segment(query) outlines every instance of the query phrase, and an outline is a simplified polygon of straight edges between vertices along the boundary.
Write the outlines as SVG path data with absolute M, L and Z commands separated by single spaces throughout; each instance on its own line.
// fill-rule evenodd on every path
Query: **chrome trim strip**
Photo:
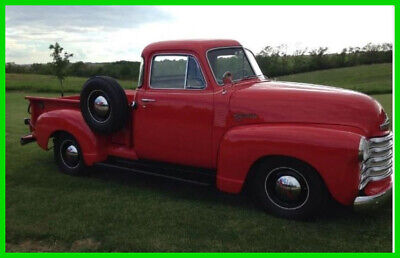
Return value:
M 353 206 L 355 210 L 360 210 L 377 207 L 387 201 L 392 195 L 392 184 L 387 190 L 381 193 L 375 195 L 369 196 L 362 196 L 356 197 Z
M 376 147 L 370 148 L 370 152 L 372 152 L 371 155 L 384 152 L 389 150 L 392 149 L 393 144 L 394 143 L 390 142 L 388 144 L 381 147 Z
M 189 58 L 189 57 L 188 55 L 185 69 L 185 74 L 184 85 L 184 89 L 186 89 L 187 85 L 188 70 Z
M 389 168 L 385 173 L 380 175 L 374 176 L 370 176 L 363 178 L 359 186 L 359 190 L 361 190 L 370 182 L 372 182 L 382 180 L 392 175 L 393 173 L 393 172 L 392 168 Z
M 244 47 L 243 49 L 245 50 L 244 52 L 249 62 L 250 66 L 253 71 L 253 72 L 257 77 L 258 78 L 262 80 L 263 79 L 265 80 L 269 78 L 265 75 L 263 74 L 259 75 L 258 76 L 254 70 L 254 67 L 252 66 L 250 61 L 249 60 L 249 56 L 247 54 L 246 50 L 251 53 L 255 60 L 259 69 L 260 69 L 262 73 L 262 71 L 256 59 L 256 57 L 253 52 L 249 49 Z M 264 78 L 260 78 L 261 75 Z
M 366 161 L 366 164 L 374 163 L 378 163 L 392 158 L 393 156 L 392 150 L 390 150 L 387 152 L 389 153 L 384 156 L 380 156 L 371 158 Z
M 364 170 L 362 175 L 361 176 L 361 180 L 362 180 L 370 176 L 375 176 L 373 175 L 379 176 L 381 171 L 383 173 L 384 173 L 389 169 L 390 169 L 392 165 L 392 161 L 391 160 L 388 164 L 381 166 L 376 166 L 370 167 Z
M 393 133 L 391 132 L 387 135 L 382 137 L 378 137 L 370 138 L 369 141 L 373 143 L 380 143 L 385 141 L 392 140 L 393 138 Z
M 366 170 L 366 169 L 371 167 L 377 164 L 378 163 L 388 163 L 385 161 L 387 161 L 391 160 L 392 156 L 392 152 L 390 150 L 387 155 L 383 156 L 381 156 L 370 158 L 363 164 L 363 168 L 362 171 Z
M 143 98 L 140 100 L 143 102 L 154 102 L 157 100 L 153 99 Z

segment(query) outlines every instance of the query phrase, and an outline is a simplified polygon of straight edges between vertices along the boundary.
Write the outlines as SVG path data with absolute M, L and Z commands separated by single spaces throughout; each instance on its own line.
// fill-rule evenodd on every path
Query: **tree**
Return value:
M 54 75 L 57 77 L 60 83 L 61 89 L 61 96 L 63 96 L 63 82 L 66 76 L 66 69 L 69 63 L 69 58 L 73 56 L 72 52 L 71 54 L 63 51 L 64 50 L 57 42 L 53 45 L 50 45 L 49 48 L 53 52 L 49 55 L 53 58 L 52 66 Z
M 327 47 L 319 47 L 318 49 L 314 49 L 309 51 L 309 55 L 311 56 L 311 68 L 314 70 L 322 69 L 326 69 L 328 67 L 326 67 L 327 65 L 325 61 L 326 57 L 326 53 L 328 49 Z

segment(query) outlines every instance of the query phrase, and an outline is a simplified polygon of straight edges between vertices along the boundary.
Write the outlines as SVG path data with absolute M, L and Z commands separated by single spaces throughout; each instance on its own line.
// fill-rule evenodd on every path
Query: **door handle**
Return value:
M 157 100 L 153 99 L 143 98 L 140 100 L 143 102 L 154 102 Z

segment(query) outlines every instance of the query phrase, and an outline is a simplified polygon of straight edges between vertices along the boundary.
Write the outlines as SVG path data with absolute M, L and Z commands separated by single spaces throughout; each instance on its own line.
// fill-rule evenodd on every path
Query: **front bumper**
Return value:
M 392 184 L 390 184 L 390 186 L 384 191 L 380 193 L 374 195 L 366 196 L 360 196 L 355 199 L 353 206 L 356 211 L 375 208 L 379 207 L 381 205 L 390 199 L 391 199 L 392 193 Z

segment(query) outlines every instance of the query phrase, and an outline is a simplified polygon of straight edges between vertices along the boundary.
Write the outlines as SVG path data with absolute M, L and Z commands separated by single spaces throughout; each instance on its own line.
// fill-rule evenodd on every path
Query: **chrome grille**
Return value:
M 386 136 L 382 137 L 370 138 L 368 141 L 368 159 L 364 161 L 361 166 L 361 173 L 359 189 L 363 189 L 370 181 L 376 181 L 381 180 L 389 176 L 393 173 L 392 162 L 393 152 L 392 148 L 393 144 L 393 134 L 391 133 Z

